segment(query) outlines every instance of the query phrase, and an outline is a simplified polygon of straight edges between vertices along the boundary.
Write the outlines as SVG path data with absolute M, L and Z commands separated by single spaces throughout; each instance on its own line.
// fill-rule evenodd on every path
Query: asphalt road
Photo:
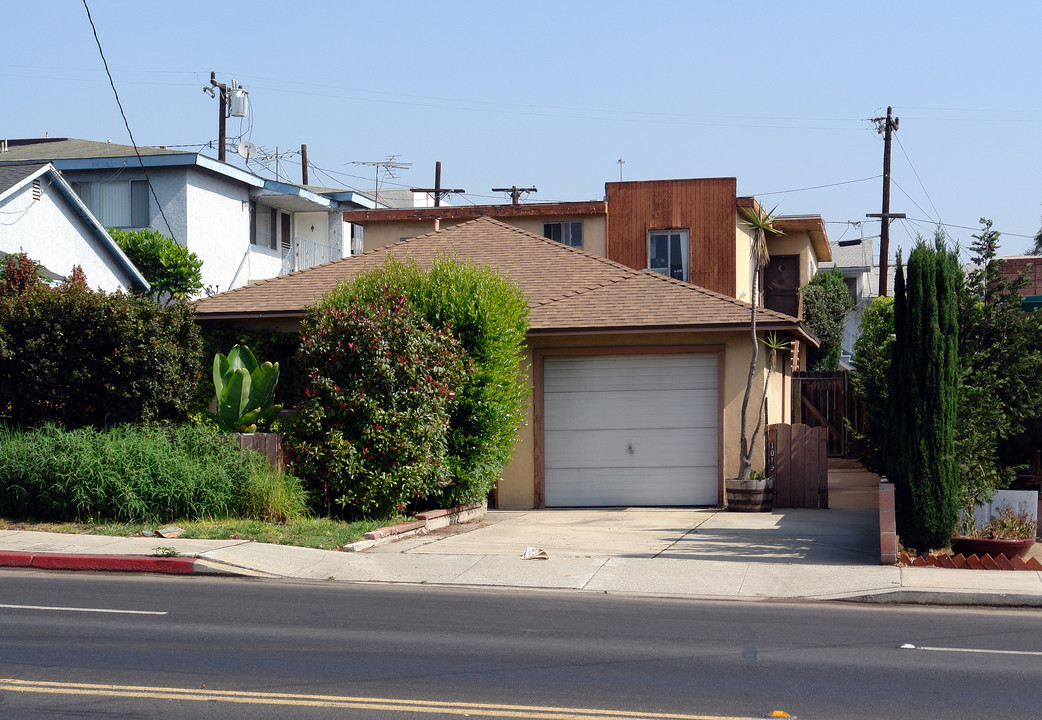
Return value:
M 0 718 L 254 717 L 258 718 L 611 717 L 639 720 L 669 713 L 690 718 L 751 718 L 782 710 L 800 718 L 1037 718 L 1042 716 L 1042 612 L 1031 610 L 958 610 L 836 604 L 710 603 L 560 592 L 455 590 L 423 586 L 364 585 L 10 571 L 0 571 Z

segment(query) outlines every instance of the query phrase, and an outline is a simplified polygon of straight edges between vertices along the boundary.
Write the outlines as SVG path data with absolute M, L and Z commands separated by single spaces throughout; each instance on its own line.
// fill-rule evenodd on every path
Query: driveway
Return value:
M 770 513 L 736 513 L 713 508 L 621 508 L 491 511 L 481 520 L 372 548 L 369 552 L 520 557 L 529 546 L 543 550 L 552 558 L 584 558 L 685 559 L 726 562 L 789 563 L 828 565 L 879 565 L 878 478 L 849 461 L 832 461 L 829 474 L 829 510 L 777 509 Z
M 777 510 L 771 513 L 736 513 L 715 509 L 673 509 L 617 508 L 522 511 L 490 511 L 482 520 L 373 548 L 367 552 L 388 552 L 445 555 L 496 555 L 520 557 L 529 546 L 544 550 L 552 558 L 655 558 L 731 562 L 791 563 L 832 565 L 879 564 L 878 513 L 864 509 L 808 510 Z

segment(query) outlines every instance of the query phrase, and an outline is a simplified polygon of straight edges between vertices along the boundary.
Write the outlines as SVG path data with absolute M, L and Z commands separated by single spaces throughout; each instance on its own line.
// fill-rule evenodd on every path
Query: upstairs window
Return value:
M 583 248 L 583 226 L 582 222 L 547 222 L 543 224 L 543 237 L 556 241 L 570 247 Z
M 648 235 L 648 268 L 653 271 L 681 281 L 687 281 L 689 277 L 689 230 L 685 229 L 651 230 Z
M 149 194 L 148 183 L 142 179 L 130 181 L 96 182 L 80 182 L 72 183 L 73 189 L 102 225 L 107 228 L 146 228 L 150 221 Z
M 279 209 L 252 203 L 251 208 L 252 217 L 250 243 L 252 244 L 267 247 L 273 249 L 278 249 Z

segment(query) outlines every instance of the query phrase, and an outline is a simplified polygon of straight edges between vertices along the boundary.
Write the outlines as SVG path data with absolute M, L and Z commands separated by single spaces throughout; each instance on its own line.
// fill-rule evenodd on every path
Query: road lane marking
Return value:
M 156 615 L 168 615 L 166 611 L 123 610 L 117 609 L 67 607 L 2 604 L 1 604 L 0 609 L 17 609 L 32 610 L 55 611 L 100 613 L 121 614 Z
M 1042 651 L 1026 651 L 1004 650 L 985 649 L 973 648 L 953 648 L 922 646 L 916 646 L 912 644 L 905 644 L 899 649 L 909 649 L 940 652 L 972 653 L 983 654 L 999 654 L 1014 655 L 1037 656 L 1042 656 Z
M 106 685 L 0 679 L 0 691 L 69 695 L 104 696 L 109 697 L 205 701 L 217 701 L 242 704 L 369 710 L 388 710 L 404 712 L 500 717 L 533 718 L 540 720 L 587 720 L 606 717 L 630 720 L 748 720 L 748 716 L 741 717 L 639 712 L 601 709 L 514 705 L 338 696 L 170 688 L 162 687 Z

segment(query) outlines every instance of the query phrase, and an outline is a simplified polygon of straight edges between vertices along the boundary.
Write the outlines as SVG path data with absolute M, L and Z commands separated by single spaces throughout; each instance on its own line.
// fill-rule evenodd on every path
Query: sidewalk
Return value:
M 722 600 L 830 600 L 1042 607 L 1042 573 L 908 568 L 878 565 L 878 528 L 873 510 L 855 507 L 829 510 L 778 510 L 769 514 L 730 513 L 712 509 L 656 509 L 492 511 L 478 521 L 392 542 L 381 542 L 361 552 L 326 551 L 232 540 L 190 540 L 134 537 L 128 538 L 0 530 L 0 565 L 57 569 L 134 570 L 349 582 L 415 583 L 459 587 L 564 589 L 573 591 Z M 521 559 L 527 546 L 548 551 L 548 560 Z M 174 549 L 178 557 L 154 557 Z

